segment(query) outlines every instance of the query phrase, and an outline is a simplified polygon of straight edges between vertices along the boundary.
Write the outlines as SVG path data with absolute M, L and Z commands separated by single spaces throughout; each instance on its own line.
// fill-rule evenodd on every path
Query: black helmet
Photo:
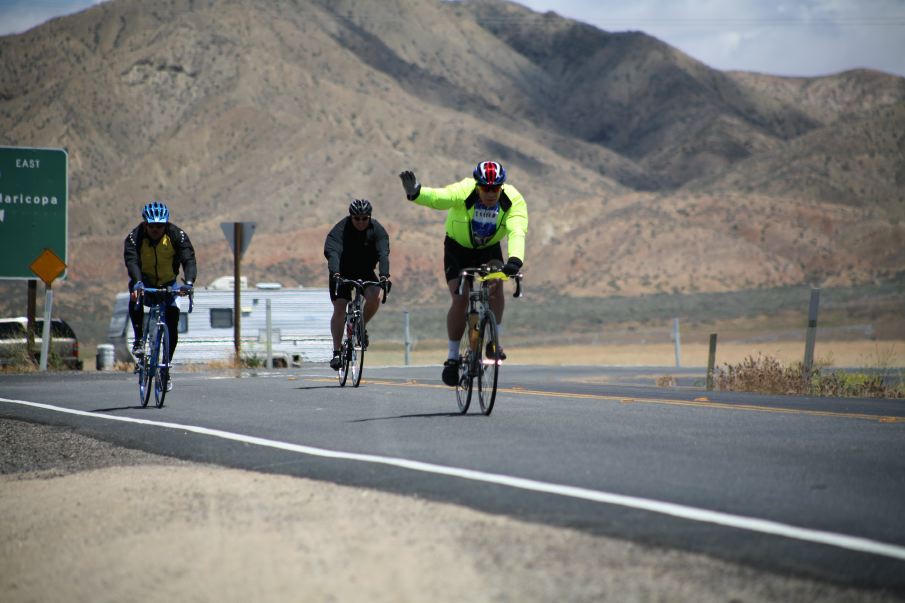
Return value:
M 372 204 L 366 199 L 355 199 L 350 203 L 349 210 L 350 215 L 365 215 L 370 216 L 372 212 Z

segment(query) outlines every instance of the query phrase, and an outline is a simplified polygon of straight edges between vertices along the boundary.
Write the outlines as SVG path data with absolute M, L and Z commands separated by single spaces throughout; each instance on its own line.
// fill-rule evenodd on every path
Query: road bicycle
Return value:
M 142 407 L 146 407 L 150 399 L 150 392 L 154 390 L 156 407 L 161 408 L 164 404 L 169 380 L 170 354 L 169 332 L 166 322 L 166 309 L 177 294 L 188 291 L 189 300 L 189 314 L 193 308 L 193 297 L 191 288 L 187 290 L 180 286 L 160 288 L 145 288 L 141 290 L 140 296 L 151 294 L 155 300 L 146 314 L 146 321 L 141 346 L 143 352 L 142 357 L 136 360 L 136 371 L 139 382 L 139 398 Z M 141 297 L 137 303 L 144 303 Z
M 363 373 L 364 357 L 367 347 L 363 309 L 365 289 L 370 286 L 379 286 L 383 292 L 381 303 L 386 303 L 388 281 L 369 281 L 336 277 L 335 282 L 335 292 L 338 296 L 339 288 L 343 285 L 351 285 L 353 292 L 352 298 L 347 304 L 342 341 L 340 350 L 341 358 L 341 364 L 338 374 L 339 385 L 344 387 L 351 374 L 353 387 L 358 387 Z
M 521 284 L 522 274 L 517 274 L 511 277 L 500 271 L 499 267 L 486 264 L 476 268 L 465 268 L 459 273 L 458 294 L 462 296 L 466 282 L 469 286 L 469 298 L 466 310 L 466 332 L 460 343 L 459 366 L 459 377 L 456 387 L 457 404 L 461 413 L 466 413 L 470 407 L 475 381 L 477 381 L 478 397 L 483 415 L 490 416 L 494 406 L 501 360 L 497 358 L 497 352 L 500 348 L 498 328 L 495 316 L 489 304 L 490 288 L 494 281 L 503 281 L 512 279 L 516 281 L 516 290 L 512 297 L 518 298 L 522 296 Z M 476 280 L 481 283 L 479 288 L 473 287 Z

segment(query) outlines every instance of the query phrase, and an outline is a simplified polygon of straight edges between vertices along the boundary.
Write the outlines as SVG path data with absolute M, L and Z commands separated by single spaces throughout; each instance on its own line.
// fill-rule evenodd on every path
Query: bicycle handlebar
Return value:
M 185 295 L 189 297 L 189 313 L 192 313 L 193 309 L 193 300 L 194 288 L 184 289 L 181 286 L 169 287 L 160 288 L 144 287 L 137 290 L 140 298 L 145 293 L 160 293 L 173 294 L 177 295 L 181 293 L 185 293 Z
M 385 303 L 387 296 L 387 286 L 388 280 L 380 281 L 366 281 L 358 279 L 347 279 L 342 276 L 335 278 L 334 293 L 338 297 L 340 285 L 348 284 L 352 286 L 362 294 L 367 286 L 379 286 L 383 292 L 381 303 Z
M 498 280 L 504 281 L 509 280 L 516 280 L 516 290 L 512 296 L 519 299 L 522 295 L 522 290 L 521 281 L 523 276 L 520 272 L 510 277 L 501 271 L 497 267 L 484 264 L 478 267 L 466 268 L 462 269 L 459 275 L 459 280 L 457 292 L 459 296 L 464 294 L 464 283 L 466 279 L 472 279 L 477 276 L 479 281 Z

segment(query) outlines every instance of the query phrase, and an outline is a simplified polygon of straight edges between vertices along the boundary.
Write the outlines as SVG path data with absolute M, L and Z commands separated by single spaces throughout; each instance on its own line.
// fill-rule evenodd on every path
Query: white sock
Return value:
M 459 341 L 449 340 L 448 343 L 448 359 L 458 359 L 459 355 Z

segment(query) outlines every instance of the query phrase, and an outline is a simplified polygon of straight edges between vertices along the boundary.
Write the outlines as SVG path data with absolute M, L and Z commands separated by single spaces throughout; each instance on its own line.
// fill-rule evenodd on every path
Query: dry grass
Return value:
M 514 343 L 508 345 L 504 342 L 509 363 L 535 365 L 582 365 L 675 367 L 675 347 L 671 343 L 531 346 Z M 865 340 L 852 341 L 818 341 L 815 354 L 822 366 L 862 368 L 867 367 L 892 367 L 905 362 L 905 341 L 880 342 Z M 716 365 L 741 363 L 747 357 L 760 355 L 772 357 L 783 363 L 802 362 L 804 355 L 804 341 L 773 341 L 761 343 L 739 342 L 717 343 Z M 367 354 L 367 363 L 374 365 L 402 365 L 404 360 L 402 345 L 380 343 L 372 345 Z M 446 357 L 446 346 L 435 343 L 419 346 L 411 352 L 409 363 L 413 365 L 440 364 Z M 681 347 L 681 367 L 706 367 L 708 358 L 708 343 L 686 344 Z
M 714 382 L 718 390 L 782 394 L 798 394 L 841 397 L 905 398 L 905 387 L 899 371 L 887 368 L 877 368 L 869 373 L 848 373 L 840 371 L 828 371 L 827 367 L 815 366 L 809 373 L 802 362 L 784 364 L 773 357 L 758 355 L 748 357 L 739 363 L 718 368 L 714 377 Z

